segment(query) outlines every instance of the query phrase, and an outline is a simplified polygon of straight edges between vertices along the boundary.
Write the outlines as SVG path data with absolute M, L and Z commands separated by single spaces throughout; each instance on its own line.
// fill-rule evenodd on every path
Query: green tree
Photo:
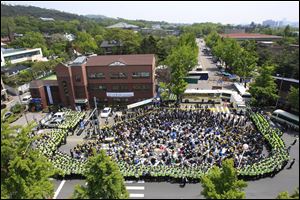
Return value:
M 181 46 L 179 46 L 173 49 L 170 55 L 167 57 L 166 62 L 167 66 L 170 67 L 171 71 L 171 90 L 177 97 L 177 101 L 179 101 L 182 95 L 186 88 L 187 84 L 184 79 L 186 76 L 188 71 L 189 71 L 198 63 L 197 58 L 193 52 L 193 48 L 189 46 L 185 45 Z
M 216 47 L 216 44 L 221 37 L 220 36 L 216 31 L 211 32 L 208 36 L 207 34 L 207 37 L 205 37 L 205 42 L 208 47 L 213 48 L 215 45 Z
M 299 199 L 299 188 L 297 188 L 294 193 L 290 196 L 288 192 L 287 191 L 281 192 L 280 192 L 276 198 L 277 199 Z
M 12 43 L 11 45 L 15 47 L 28 48 L 42 48 L 43 54 L 43 55 L 48 56 L 49 54 L 47 47 L 47 46 L 46 42 L 42 34 L 38 32 L 27 32 L 24 36 L 17 39 L 13 42 Z
M 210 199 L 244 199 L 245 197 L 245 193 L 243 190 L 247 185 L 247 183 L 242 180 L 238 180 L 237 176 L 237 172 L 234 167 L 234 164 L 232 159 L 227 159 L 222 162 L 222 167 L 221 169 L 215 166 L 211 169 L 207 175 L 205 175 L 201 178 L 201 182 L 203 189 L 204 190 L 200 193 L 203 195 L 207 198 Z
M 299 88 L 294 88 L 296 87 L 291 86 L 290 91 L 288 95 L 288 101 L 292 107 L 298 111 L 299 111 Z
M 158 42 L 157 43 L 157 49 L 156 53 L 158 57 L 158 63 L 163 64 L 163 63 L 167 57 L 171 52 L 172 48 L 176 47 L 179 41 L 179 39 L 177 37 L 173 36 L 169 36 L 161 38 L 160 38 Z
M 273 77 L 272 76 L 274 70 L 274 66 L 270 65 L 264 65 L 259 68 L 259 74 L 255 79 L 254 83 L 249 84 L 251 85 L 249 90 L 252 95 L 253 99 L 253 104 L 255 104 L 261 106 L 268 106 L 273 104 L 278 97 L 277 92 L 277 86 Z
M 129 196 L 124 183 L 124 179 L 117 165 L 111 158 L 107 156 L 105 151 L 101 150 L 99 154 L 89 158 L 85 175 L 87 183 L 87 186 L 81 186 L 77 185 L 72 198 L 79 199 L 127 199 Z
M 140 49 L 140 53 L 149 54 L 147 53 L 155 54 L 157 50 L 157 42 L 155 38 L 151 35 L 150 36 L 144 37 L 141 43 Z
M 93 37 L 88 33 L 84 32 L 78 32 L 77 36 L 74 42 L 74 44 L 75 48 L 79 50 L 82 53 L 90 53 L 96 51 L 98 47 L 97 48 L 97 44 Z
M 38 199 L 51 198 L 54 193 L 54 187 L 52 183 L 49 179 L 55 172 L 52 164 L 47 161 L 45 157 L 40 154 L 37 150 L 32 149 L 31 144 L 35 138 L 30 138 L 29 135 L 33 126 L 32 124 L 22 128 L 18 127 L 11 127 L 3 121 L 3 111 L 1 114 L 1 198 L 20 199 Z M 17 128 L 22 129 L 19 133 Z
M 241 49 L 237 54 L 236 58 L 232 65 L 233 69 L 232 69 L 234 73 L 240 76 L 242 82 L 242 78 L 251 78 L 253 74 L 253 72 L 256 67 L 257 57 L 256 57 L 248 51 L 243 48 L 241 48 Z M 245 84 L 245 88 L 246 86 L 246 82 L 244 82 Z

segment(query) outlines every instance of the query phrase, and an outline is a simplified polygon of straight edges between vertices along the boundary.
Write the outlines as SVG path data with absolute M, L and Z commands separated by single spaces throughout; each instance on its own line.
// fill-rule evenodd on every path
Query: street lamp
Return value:
M 281 87 L 282 89 L 283 77 L 284 79 L 283 75 L 282 78 L 280 74 L 276 74 L 277 77 L 281 77 L 281 81 L 279 91 L 278 100 L 277 98 L 275 109 L 277 108 L 280 97 Z
M 240 160 L 238 164 L 238 169 L 240 166 L 240 164 L 242 160 L 244 154 L 247 149 L 249 148 L 248 144 L 243 144 L 243 150 Z

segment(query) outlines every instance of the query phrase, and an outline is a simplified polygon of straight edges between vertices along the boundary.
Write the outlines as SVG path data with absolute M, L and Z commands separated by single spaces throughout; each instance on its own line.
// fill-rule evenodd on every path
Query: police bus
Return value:
M 295 115 L 280 109 L 277 109 L 272 113 L 271 118 L 281 123 L 286 124 L 287 124 L 298 130 L 299 130 L 299 116 L 297 116 Z
M 251 94 L 248 92 L 246 92 L 246 88 L 241 84 L 236 82 L 234 84 L 236 90 L 246 102 L 250 100 L 251 100 Z

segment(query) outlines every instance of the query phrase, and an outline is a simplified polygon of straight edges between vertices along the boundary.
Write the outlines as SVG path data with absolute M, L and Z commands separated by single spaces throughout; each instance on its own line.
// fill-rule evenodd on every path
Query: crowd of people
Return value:
M 115 121 L 120 121 L 111 127 L 102 129 L 97 140 L 78 145 L 70 152 L 72 157 L 77 158 L 85 158 L 93 154 L 92 147 L 98 151 L 103 148 L 107 149 L 107 154 L 111 156 L 116 160 L 122 160 L 131 165 L 136 165 L 155 166 L 159 165 L 170 166 L 180 166 L 185 167 L 198 166 L 205 163 L 211 166 L 215 164 L 220 166 L 224 158 L 233 158 L 235 162 L 235 166 L 242 166 L 251 164 L 259 161 L 266 157 L 263 153 L 264 138 L 252 125 L 251 121 L 248 116 L 218 113 L 214 113 L 207 109 L 197 109 L 189 110 L 162 108 L 148 108 L 144 110 L 141 109 L 131 116 L 116 118 Z M 248 144 L 249 147 L 244 153 L 243 144 Z M 148 115 L 142 115 L 147 111 Z

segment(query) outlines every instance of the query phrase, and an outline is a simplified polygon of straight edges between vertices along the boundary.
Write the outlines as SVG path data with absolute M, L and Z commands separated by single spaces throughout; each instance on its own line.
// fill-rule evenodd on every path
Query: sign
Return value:
M 75 99 L 75 103 L 80 104 L 84 104 L 88 102 L 88 100 L 86 99 Z
M 108 92 L 106 93 L 107 97 L 133 97 L 134 96 L 134 92 L 118 92 L 114 93 L 112 92 Z
M 147 104 L 152 102 L 153 99 L 151 99 L 153 98 L 149 99 L 135 103 L 127 105 L 127 109 L 129 109 L 143 105 Z

